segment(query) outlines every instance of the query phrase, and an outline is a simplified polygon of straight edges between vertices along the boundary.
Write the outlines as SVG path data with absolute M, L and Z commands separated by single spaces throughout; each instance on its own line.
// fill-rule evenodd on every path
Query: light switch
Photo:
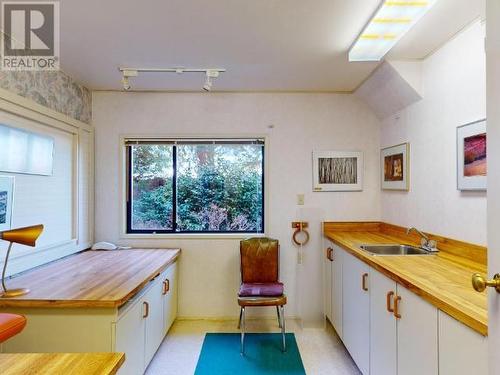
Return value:
M 304 205 L 304 203 L 305 199 L 304 194 L 297 194 L 297 205 Z

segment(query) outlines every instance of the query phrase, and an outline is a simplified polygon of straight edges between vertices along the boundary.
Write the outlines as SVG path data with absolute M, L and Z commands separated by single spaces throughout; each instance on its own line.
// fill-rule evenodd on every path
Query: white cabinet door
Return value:
M 329 321 L 333 324 L 332 311 L 332 262 L 330 259 L 333 248 L 331 242 L 325 239 L 325 248 L 324 252 L 323 263 L 324 273 L 323 271 L 324 279 L 323 283 L 324 287 L 324 307 L 325 315 Z
M 393 295 L 396 295 L 397 286 L 395 282 L 374 269 L 370 269 L 370 375 L 397 375 L 397 322 L 393 312 Z
M 369 374 L 369 346 L 370 342 L 369 337 L 370 302 L 369 295 L 369 267 L 364 263 L 346 252 L 343 255 L 342 283 L 343 289 L 342 295 L 343 315 L 343 339 L 344 343 L 361 372 L 366 375 Z
M 156 352 L 164 337 L 164 315 L 163 308 L 162 285 L 158 277 L 153 283 L 152 287 L 149 290 L 143 297 L 146 309 L 145 314 L 146 315 L 145 322 L 145 364 L 148 364 Z
M 440 310 L 439 313 L 439 375 L 467 375 L 471 374 L 484 375 L 488 375 L 488 349 L 487 338 L 474 331 Z
M 125 352 L 125 361 L 118 373 L 120 375 L 137 375 L 143 373 L 145 366 L 144 350 L 145 344 L 145 320 L 143 317 L 143 299 L 138 299 L 125 314 L 124 313 L 116 323 L 116 339 L 115 352 Z
M 340 338 L 342 338 L 343 333 L 342 324 L 342 261 L 344 252 L 339 246 L 333 245 L 333 252 L 331 256 L 332 261 L 332 265 L 331 270 L 332 274 L 331 281 L 332 281 L 331 288 L 331 322 Z
M 177 263 L 173 263 L 162 275 L 164 285 L 163 306 L 164 322 L 163 326 L 163 330 L 164 334 L 166 334 L 175 320 L 177 314 L 178 284 L 178 275 L 177 277 L 178 270 Z
M 438 310 L 415 294 L 402 286 L 398 285 L 397 294 L 401 299 L 398 304 L 398 309 L 401 316 L 397 323 L 397 346 L 398 358 L 397 362 L 399 375 L 431 375 L 438 374 Z

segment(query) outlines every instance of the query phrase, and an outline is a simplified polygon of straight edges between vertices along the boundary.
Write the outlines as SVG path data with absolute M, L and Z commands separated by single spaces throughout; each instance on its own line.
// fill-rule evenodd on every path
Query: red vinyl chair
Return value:
M 21 332 L 26 325 L 27 321 L 25 316 L 16 314 L 4 313 L 0 313 L 0 343 L 2 343 Z

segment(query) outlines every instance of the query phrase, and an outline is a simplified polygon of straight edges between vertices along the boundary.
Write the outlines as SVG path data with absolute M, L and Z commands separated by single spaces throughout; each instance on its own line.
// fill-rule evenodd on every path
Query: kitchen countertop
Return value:
M 7 288 L 14 288 L 25 287 L 30 289 L 30 293 L 25 295 L 11 298 L 0 298 L 0 307 L 83 307 L 88 308 L 101 307 L 116 308 L 124 304 L 145 286 L 149 282 L 176 260 L 180 253 L 180 249 L 132 249 L 130 250 L 96 251 L 85 251 L 24 272 L 18 276 L 6 281 Z
M 365 223 L 324 223 L 324 235 L 333 242 L 340 246 L 351 254 L 415 293 L 444 312 L 483 335 L 487 336 L 487 292 L 479 293 L 472 288 L 471 281 L 471 275 L 476 272 L 487 274 L 486 257 L 486 248 L 434 235 L 429 236 L 438 240 L 438 247 L 441 251 L 437 255 L 414 256 L 373 256 L 357 247 L 361 244 L 386 244 L 397 243 L 419 245 L 419 237 L 413 234 L 409 236 L 405 233 L 403 228 L 388 224 L 375 222 Z
M 124 362 L 125 356 L 123 353 L 17 353 L 15 354 L 0 354 L 0 373 L 4 375 L 46 374 L 64 374 L 69 375 L 73 374 L 84 375 L 114 375 Z

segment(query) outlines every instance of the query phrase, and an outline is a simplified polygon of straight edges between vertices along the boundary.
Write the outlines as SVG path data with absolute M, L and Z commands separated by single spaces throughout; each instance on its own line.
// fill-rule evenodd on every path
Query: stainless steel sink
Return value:
M 373 255 L 433 255 L 432 253 L 424 249 L 409 245 L 399 244 L 370 245 L 369 244 L 365 245 L 360 245 L 359 248 Z

